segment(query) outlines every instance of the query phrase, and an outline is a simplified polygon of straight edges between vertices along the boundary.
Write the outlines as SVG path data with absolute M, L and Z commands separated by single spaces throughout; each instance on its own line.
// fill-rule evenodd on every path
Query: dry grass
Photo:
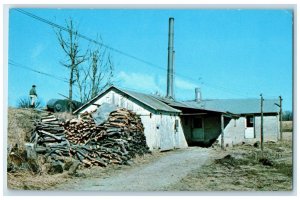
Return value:
M 34 127 L 32 122 L 31 121 L 38 117 L 37 113 L 31 109 L 21 109 L 9 108 L 8 111 L 8 148 L 9 152 L 13 147 L 17 145 L 20 149 L 24 149 L 24 144 L 30 135 L 31 131 Z
M 39 118 L 39 111 L 31 109 L 25 108 L 21 109 L 9 108 L 8 111 L 8 124 L 7 147 L 7 163 L 10 170 L 18 170 L 28 168 L 29 166 L 26 159 L 25 143 L 28 142 L 32 131 L 34 127 L 32 122 L 38 118 Z
M 282 128 L 283 132 L 292 132 L 293 130 L 293 121 L 282 121 Z
M 30 136 L 32 131 L 34 127 L 33 121 L 40 118 L 40 111 L 35 110 L 26 108 L 20 109 L 12 108 L 8 108 L 8 122 L 7 149 L 8 147 L 7 156 L 7 163 L 10 168 L 12 168 L 12 171 L 7 173 L 7 184 L 9 189 L 30 190 L 34 190 L 45 189 L 66 180 L 60 177 L 64 177 L 66 176 L 61 174 L 52 176 L 46 174 L 36 173 L 32 173 L 32 168 L 26 157 L 26 153 L 24 144 L 29 141 Z
M 207 165 L 194 171 L 177 183 L 166 188 L 167 191 L 291 191 L 292 189 L 293 170 L 292 157 L 292 144 L 290 139 L 279 143 L 266 143 L 264 147 L 264 154 L 261 153 L 260 149 L 246 145 L 230 148 L 225 151 L 218 149 L 216 151 L 216 155 L 219 155 L 217 159 L 211 162 Z M 225 155 L 231 155 L 231 157 L 224 159 Z M 285 136 L 285 138 L 290 138 L 291 134 L 289 136 Z
M 8 185 L 8 189 L 13 190 L 46 190 L 50 189 L 54 186 L 65 182 L 72 177 L 68 176 L 66 173 L 51 175 L 43 174 L 35 174 L 31 173 L 28 171 L 18 171 L 20 172 L 12 173 L 7 173 L 8 180 L 7 185 Z

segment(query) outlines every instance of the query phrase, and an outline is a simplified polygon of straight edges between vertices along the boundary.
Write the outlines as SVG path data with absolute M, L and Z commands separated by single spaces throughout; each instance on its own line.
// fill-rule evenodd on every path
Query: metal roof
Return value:
M 156 111 L 163 111 L 176 113 L 180 113 L 181 111 L 171 107 L 172 106 L 169 106 L 163 102 L 153 97 L 153 95 L 136 92 L 128 90 L 121 89 L 114 86 L 110 86 L 110 87 L 102 92 L 94 98 L 85 104 L 75 111 L 74 112 L 75 114 L 79 112 L 83 109 L 87 107 L 89 105 L 93 103 L 103 96 L 104 94 L 113 89 L 119 92 L 127 95 L 138 101 L 147 106 L 155 110 Z
M 172 107 L 174 106 L 175 107 L 185 107 L 189 108 L 189 106 L 184 104 L 183 102 L 179 102 L 168 98 L 155 95 L 152 95 L 152 96 L 160 101 L 161 101 Z
M 180 113 L 181 111 L 174 108 L 185 108 L 198 109 L 217 112 L 239 114 L 253 114 L 260 113 L 260 99 L 205 99 L 198 102 L 194 101 L 186 101 L 180 102 L 169 99 L 164 97 L 127 90 L 121 89 L 114 86 L 110 86 L 110 87 L 82 106 L 74 112 L 75 114 L 79 112 L 98 99 L 102 96 L 107 92 L 113 89 L 129 96 L 147 106 L 157 111 L 162 111 Z M 280 108 L 274 104 L 279 104 L 279 99 L 265 99 L 263 105 L 263 113 L 278 113 Z
M 260 113 L 260 99 L 209 99 L 207 100 L 203 100 L 199 102 L 192 101 L 188 101 L 182 102 L 190 108 L 208 110 L 210 111 L 225 112 L 223 113 L 228 112 L 236 114 L 251 114 Z M 279 100 L 277 99 L 265 99 L 263 103 L 263 112 L 266 113 L 278 113 L 279 111 L 279 107 L 274 104 L 279 104 Z
M 117 88 L 119 90 L 124 93 L 125 93 L 135 99 L 150 107 L 155 110 L 159 111 L 163 111 L 180 113 L 181 111 L 171 107 L 164 103 L 165 102 L 160 101 L 153 96 L 154 95 L 149 94 L 145 94 L 143 93 L 126 90 L 124 90 Z

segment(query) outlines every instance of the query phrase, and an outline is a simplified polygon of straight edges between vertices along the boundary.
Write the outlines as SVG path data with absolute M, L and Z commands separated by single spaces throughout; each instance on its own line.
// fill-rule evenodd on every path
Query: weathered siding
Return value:
M 114 90 L 109 91 L 100 98 L 93 103 L 100 105 L 103 103 L 108 103 L 113 104 L 121 108 L 125 108 L 134 112 L 140 116 L 145 129 L 144 132 L 146 139 L 147 144 L 151 150 L 156 149 L 163 150 L 167 150 L 175 148 L 184 148 L 188 146 L 186 142 L 181 124 L 180 118 L 173 113 L 163 112 L 158 113 L 152 109 L 144 105 L 140 102 L 130 97 L 126 97 Z M 84 109 L 79 113 L 83 113 L 87 111 L 90 112 L 97 109 L 97 105 L 91 105 Z M 178 127 L 178 132 L 175 131 L 175 120 L 179 120 Z
M 183 116 L 182 118 L 181 116 L 181 124 L 182 124 L 181 126 L 183 127 L 183 131 L 187 142 L 190 143 L 192 142 L 192 121 L 191 117 L 187 116 Z
M 264 116 L 263 118 L 264 122 L 263 132 L 264 130 L 264 141 L 270 141 L 270 140 L 274 141 L 278 141 L 278 140 L 280 137 L 279 126 L 279 122 L 278 115 L 276 116 Z M 261 127 L 261 117 L 257 116 L 256 118 L 255 116 L 255 124 L 256 134 L 256 138 L 260 139 L 261 135 L 260 131 Z
M 103 103 L 108 103 L 113 104 L 119 107 L 128 109 L 133 111 L 140 115 L 149 115 L 150 113 L 150 111 L 144 108 L 136 103 L 134 103 L 130 97 L 125 97 L 113 90 L 112 90 L 110 91 L 109 91 L 103 96 L 94 102 L 94 104 L 96 104 L 100 105 Z M 96 108 L 97 110 L 97 105 L 90 105 L 81 111 L 80 113 L 84 113 L 85 111 L 90 112 L 95 110 Z
M 184 148 L 188 147 L 184 132 L 182 124 L 184 123 L 182 122 L 180 117 L 176 115 L 175 120 L 178 120 L 178 129 L 179 130 L 175 131 L 174 135 L 175 139 L 175 148 Z
M 254 119 L 254 133 L 255 137 L 253 138 L 245 138 L 246 121 L 246 117 L 241 117 L 238 119 L 231 119 L 228 125 L 225 127 L 224 132 L 224 145 L 227 146 L 231 146 L 237 144 L 245 143 L 252 144 L 257 141 L 260 141 L 261 133 L 261 129 L 260 122 L 261 118 L 259 116 L 255 116 Z M 264 141 L 278 141 L 279 135 L 279 125 L 278 116 L 264 116 Z M 218 140 L 220 143 L 221 139 L 221 136 L 219 136 Z
M 187 147 L 187 145 L 180 123 L 180 119 L 178 116 L 174 116 L 169 114 L 152 114 L 151 119 L 150 116 L 141 116 L 142 122 L 144 124 L 146 139 L 147 137 L 147 143 L 150 148 L 153 149 L 167 150 L 175 148 L 182 148 Z M 175 120 L 179 120 L 179 122 L 178 131 L 175 130 Z
M 241 118 L 235 119 L 231 119 L 227 125 L 224 129 L 224 145 L 227 146 L 232 146 L 233 144 L 237 144 L 242 143 L 245 139 L 245 123 L 246 118 L 242 117 Z M 221 134 L 218 139 L 219 142 L 221 142 Z

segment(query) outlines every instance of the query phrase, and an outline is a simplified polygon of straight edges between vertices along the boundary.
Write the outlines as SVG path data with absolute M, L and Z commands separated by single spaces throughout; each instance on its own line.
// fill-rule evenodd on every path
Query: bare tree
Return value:
M 72 112 L 73 110 L 72 102 L 73 90 L 73 84 L 75 83 L 76 79 L 74 79 L 74 74 L 78 69 L 79 65 L 85 61 L 86 59 L 86 53 L 81 54 L 80 51 L 78 39 L 78 33 L 76 29 L 74 27 L 72 19 L 70 19 L 70 20 L 66 22 L 67 26 L 67 34 L 63 35 L 62 30 L 57 31 L 56 34 L 60 44 L 67 58 L 65 62 L 61 62 L 62 65 L 66 67 L 70 70 L 69 79 L 69 106 L 70 110 L 68 111 Z
M 76 79 L 79 91 L 80 99 L 83 103 L 93 98 L 101 92 L 105 88 L 112 83 L 113 73 L 113 65 L 111 57 L 107 52 L 107 50 L 102 46 L 99 45 L 89 50 L 88 65 L 87 69 L 82 67 L 75 70 Z

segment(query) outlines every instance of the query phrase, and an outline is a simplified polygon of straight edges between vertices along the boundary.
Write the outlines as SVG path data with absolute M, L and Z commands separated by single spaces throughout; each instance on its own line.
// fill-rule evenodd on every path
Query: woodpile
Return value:
M 53 147 L 57 147 L 62 146 L 66 143 L 68 143 L 67 139 L 65 134 L 66 132 L 64 128 L 61 124 L 62 122 L 53 115 L 50 113 L 46 113 L 41 116 L 41 120 L 37 121 L 35 121 L 34 126 L 35 124 L 35 128 L 31 136 L 30 142 L 35 144 L 36 146 Z
M 143 125 L 139 117 L 133 112 L 123 109 L 118 109 L 110 114 L 106 122 L 97 126 L 94 121 L 90 113 L 85 113 L 78 119 L 76 119 L 61 121 L 51 114 L 42 117 L 41 120 L 35 123 L 36 127 L 30 141 L 36 145 L 36 152 L 44 154 L 55 160 L 59 159 L 61 157 L 70 156 L 80 161 L 86 166 L 91 166 L 96 165 L 104 167 L 112 163 L 115 164 L 128 164 L 128 160 L 129 160 L 137 155 L 142 155 L 149 152 L 149 149 L 146 144 Z

